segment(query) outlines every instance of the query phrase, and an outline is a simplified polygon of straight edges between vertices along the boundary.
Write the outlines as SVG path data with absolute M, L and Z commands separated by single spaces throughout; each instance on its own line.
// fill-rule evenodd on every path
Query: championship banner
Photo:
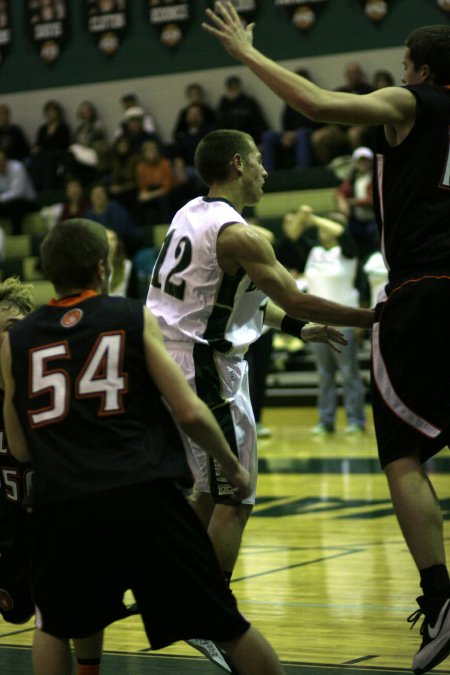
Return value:
M 166 46 L 172 48 L 177 47 L 181 42 L 183 38 L 185 29 L 191 17 L 191 0 L 147 0 L 149 9 L 149 21 L 151 25 L 157 28 L 160 34 L 160 40 Z
M 274 0 L 275 6 L 286 8 L 290 13 L 294 24 L 299 30 L 306 31 L 310 29 L 316 22 L 318 13 L 326 4 L 327 0 Z
M 68 28 L 67 5 L 67 0 L 27 0 L 27 8 L 29 25 L 31 29 L 31 37 L 37 48 L 43 61 L 50 65 L 54 63 L 60 55 L 62 46 L 67 36 Z
M 231 0 L 231 2 L 240 16 L 246 23 L 250 23 L 254 21 L 257 9 L 258 4 L 258 0 Z M 214 9 L 214 2 L 210 2 L 211 9 Z
M 11 30 L 10 17 L 9 0 L 0 0 L 0 63 L 3 61 L 10 46 L 11 42 Z
M 375 22 L 379 22 L 383 20 L 387 14 L 388 10 L 388 0 L 361 0 L 364 7 L 365 12 L 368 18 Z
M 89 33 L 94 36 L 97 42 L 99 50 L 107 56 L 113 56 L 118 50 L 122 39 L 127 27 L 127 0 L 86 0 L 87 22 L 87 28 Z

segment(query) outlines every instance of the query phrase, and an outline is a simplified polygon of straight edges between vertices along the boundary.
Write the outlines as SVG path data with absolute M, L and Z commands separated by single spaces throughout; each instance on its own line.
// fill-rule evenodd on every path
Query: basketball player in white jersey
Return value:
M 371 327 L 372 311 L 344 306 L 299 292 L 294 279 L 276 259 L 273 249 L 267 240 L 246 223 L 241 214 L 245 205 L 255 204 L 261 197 L 267 173 L 261 163 L 261 155 L 250 135 L 234 130 L 218 130 L 210 133 L 200 142 L 196 154 L 196 169 L 209 188 L 208 196 L 193 199 L 176 214 L 165 239 L 153 273 L 147 304 L 158 320 L 169 351 L 184 371 L 192 387 L 214 413 L 232 448 L 253 477 L 253 493 L 241 503 L 232 500 L 232 487 L 221 473 L 219 464 L 210 461 L 204 449 L 189 442 L 188 447 L 189 462 L 195 478 L 194 508 L 207 526 L 226 579 L 230 579 L 238 553 L 243 530 L 255 500 L 257 465 L 255 424 L 248 391 L 247 363 L 243 357 L 249 345 L 259 337 L 264 323 L 304 339 L 346 345 L 342 335 L 333 328 L 307 323 L 301 319 L 344 326 Z

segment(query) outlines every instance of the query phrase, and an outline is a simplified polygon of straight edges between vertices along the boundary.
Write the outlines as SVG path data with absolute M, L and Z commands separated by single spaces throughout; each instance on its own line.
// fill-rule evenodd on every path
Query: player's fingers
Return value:
M 204 21 L 201 25 L 202 28 L 213 35 L 217 37 L 221 38 L 223 37 L 223 33 L 209 24 L 205 22 Z
M 335 329 L 326 327 L 326 334 L 328 339 L 338 342 L 344 345 L 348 343 L 348 341 L 346 337 L 339 331 Z
M 219 0 L 216 3 L 216 9 L 218 10 L 225 16 L 232 21 L 241 24 L 241 20 L 237 11 L 234 5 L 228 0 L 224 4 Z
M 226 28 L 224 21 L 215 13 L 211 10 L 212 9 L 206 8 L 206 13 L 209 19 L 222 30 Z

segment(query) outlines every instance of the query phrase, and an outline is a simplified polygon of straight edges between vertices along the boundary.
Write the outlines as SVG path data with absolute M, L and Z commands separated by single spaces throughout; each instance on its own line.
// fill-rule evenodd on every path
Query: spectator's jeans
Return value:
M 277 151 L 281 144 L 282 132 L 265 131 L 262 137 L 262 159 L 265 169 L 269 171 L 277 168 Z M 310 142 L 311 129 L 307 127 L 302 127 L 298 129 L 295 144 L 295 162 L 297 168 L 306 168 L 312 165 Z
M 341 348 L 341 352 L 337 353 L 325 344 L 311 343 L 310 346 L 315 356 L 317 369 L 319 377 L 319 393 L 318 400 L 319 422 L 329 427 L 334 427 L 337 405 L 337 395 L 336 376 L 339 371 L 343 389 L 343 397 L 347 420 L 347 424 L 365 427 L 365 390 L 360 375 L 357 354 L 357 343 L 355 337 L 355 328 L 338 328 L 348 340 L 348 345 Z

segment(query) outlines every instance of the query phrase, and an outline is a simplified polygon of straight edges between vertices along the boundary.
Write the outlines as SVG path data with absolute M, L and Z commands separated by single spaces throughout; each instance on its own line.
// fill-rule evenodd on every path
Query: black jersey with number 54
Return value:
M 51 503 L 158 479 L 169 478 L 185 483 L 191 480 L 183 447 L 176 427 L 161 400 L 160 394 L 146 370 L 143 342 L 143 307 L 140 301 L 85 292 L 81 295 L 50 303 L 34 312 L 10 330 L 12 370 L 16 385 L 14 403 L 25 434 L 35 473 L 33 500 L 35 504 Z

